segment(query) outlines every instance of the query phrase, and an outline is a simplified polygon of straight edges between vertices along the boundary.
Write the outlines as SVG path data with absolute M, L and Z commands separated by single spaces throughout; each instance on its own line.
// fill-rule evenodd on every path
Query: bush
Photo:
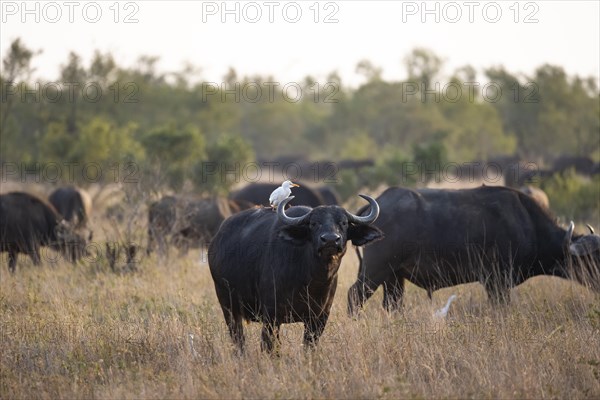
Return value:
M 201 160 L 194 165 L 192 180 L 197 190 L 204 193 L 226 195 L 234 184 L 241 182 L 239 181 L 245 178 L 244 173 L 248 165 L 255 157 L 254 152 L 250 144 L 240 136 L 234 135 L 225 135 L 220 137 L 214 142 L 209 144 L 206 150 L 207 156 L 205 160 Z
M 574 170 L 572 169 L 560 174 L 556 174 L 542 183 L 541 188 L 547 193 L 550 203 L 551 209 L 558 215 L 568 220 L 587 221 L 598 221 L 600 217 L 600 176 L 596 175 L 590 179 L 576 174 Z

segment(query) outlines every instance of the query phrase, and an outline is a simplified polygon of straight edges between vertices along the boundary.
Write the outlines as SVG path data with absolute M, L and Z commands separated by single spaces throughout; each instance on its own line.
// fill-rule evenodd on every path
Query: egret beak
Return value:
M 295 183 L 294 183 L 290 186 L 295 187 L 300 187 L 300 185 Z

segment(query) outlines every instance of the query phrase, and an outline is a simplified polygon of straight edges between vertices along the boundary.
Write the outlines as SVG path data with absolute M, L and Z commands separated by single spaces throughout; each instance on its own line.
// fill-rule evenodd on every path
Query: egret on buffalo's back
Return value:
M 281 202 L 290 196 L 291 192 L 291 187 L 299 187 L 300 185 L 294 183 L 289 180 L 285 180 L 281 186 L 274 190 L 271 194 L 269 198 L 269 202 L 272 208 L 276 208 Z

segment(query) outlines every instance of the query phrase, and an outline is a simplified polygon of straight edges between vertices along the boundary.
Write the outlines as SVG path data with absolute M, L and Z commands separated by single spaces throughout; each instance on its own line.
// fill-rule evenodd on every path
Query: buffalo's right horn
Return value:
M 588 228 L 590 232 L 590 234 L 593 234 L 591 235 L 595 234 L 595 232 L 593 228 L 590 224 L 586 224 L 586 225 Z
M 380 208 L 376 200 L 369 196 L 361 194 L 359 196 L 368 201 L 370 205 L 370 213 L 366 216 L 358 216 L 346 211 L 347 216 L 350 222 L 357 223 L 362 223 L 369 224 L 375 221 L 378 217 L 380 210 Z
M 284 209 L 288 202 L 295 198 L 291 196 L 282 201 L 278 206 L 277 210 L 277 214 L 280 221 L 287 225 L 299 225 L 303 223 L 307 219 L 310 214 L 310 212 L 303 216 L 297 217 L 291 217 L 286 215 Z

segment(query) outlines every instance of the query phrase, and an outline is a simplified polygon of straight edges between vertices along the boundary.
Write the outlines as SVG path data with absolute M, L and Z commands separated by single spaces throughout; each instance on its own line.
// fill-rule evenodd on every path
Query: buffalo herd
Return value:
M 269 196 L 278 184 L 249 184 L 227 197 L 165 196 L 148 205 L 146 254 L 156 251 L 165 257 L 173 245 L 183 253 L 190 248 L 208 245 L 208 262 L 218 299 L 232 339 L 241 352 L 244 348 L 244 320 L 263 323 L 261 348 L 269 353 L 277 349 L 280 325 L 302 321 L 304 325 L 304 344 L 309 348 L 317 343 L 326 325 L 337 286 L 338 271 L 349 241 L 355 246 L 359 262 L 357 279 L 347 292 L 349 314 L 354 316 L 379 287 L 383 287 L 383 307 L 389 311 L 401 309 L 406 280 L 426 290 L 429 296 L 438 289 L 470 282 L 481 282 L 493 304 L 508 303 L 511 288 L 534 276 L 547 275 L 571 279 L 600 292 L 600 237 L 590 228 L 588 234 L 575 234 L 573 222 L 565 230 L 552 215 L 545 192 L 529 185 L 518 189 L 486 185 L 472 189 L 414 189 L 390 187 L 375 199 L 360 194 L 368 203 L 354 214 L 342 207 L 337 193 L 329 187 L 315 188 L 305 185 L 293 188 L 292 194 L 274 209 L 268 205 Z M 20 191 L 0 195 L 0 251 L 8 253 L 8 269 L 14 273 L 19 253 L 28 254 L 36 265 L 41 262 L 40 247 L 47 246 L 75 262 L 86 254 L 91 235 L 84 234 L 92 209 L 90 197 L 80 188 L 66 187 L 55 190 L 47 200 Z M 127 250 L 127 269 L 135 271 L 134 258 L 139 248 L 130 246 Z M 108 262 L 113 269 L 117 254 L 115 248 L 106 244 Z

